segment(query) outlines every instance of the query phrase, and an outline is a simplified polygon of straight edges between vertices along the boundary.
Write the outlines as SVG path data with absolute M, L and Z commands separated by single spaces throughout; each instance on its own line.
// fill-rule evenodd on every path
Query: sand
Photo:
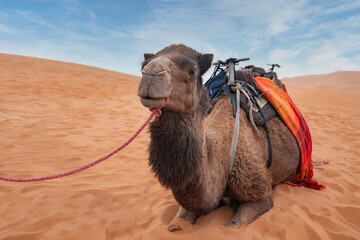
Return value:
M 170 191 L 162 188 L 147 165 L 147 147 L 150 135 L 145 131 L 128 147 L 103 163 L 78 174 L 55 180 L 33 183 L 13 183 L 0 181 L 0 239 L 8 240 L 71 239 L 81 240 L 124 239 L 333 239 L 360 239 L 360 133 L 358 124 L 360 119 L 360 91 L 358 86 L 350 91 L 342 89 L 304 88 L 292 86 L 289 79 L 287 88 L 308 122 L 313 138 L 313 161 L 330 161 L 329 165 L 314 167 L 315 179 L 328 187 L 324 191 L 319 191 L 280 184 L 274 188 L 274 207 L 251 224 L 239 229 L 230 229 L 222 226 L 233 216 L 231 209 L 227 205 L 199 218 L 195 225 L 177 233 L 167 232 L 167 226 L 176 213 L 178 206 Z M 142 106 L 136 94 L 139 77 L 80 65 L 26 57 L 0 54 L 0 177 L 40 177 L 71 170 L 97 159 L 119 146 L 131 136 L 148 116 L 150 112 Z
M 314 75 L 300 76 L 292 78 L 287 78 L 281 79 L 286 83 L 296 86 L 304 87 L 308 88 L 325 89 L 337 89 L 352 90 L 360 88 L 360 71 L 338 71 L 334 73 Z

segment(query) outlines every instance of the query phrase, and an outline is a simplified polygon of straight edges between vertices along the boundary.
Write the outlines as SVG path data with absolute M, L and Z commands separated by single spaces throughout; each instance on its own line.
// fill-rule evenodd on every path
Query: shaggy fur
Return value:
M 193 224 L 199 214 L 204 214 L 215 208 L 223 196 L 229 197 L 235 202 L 241 203 L 237 209 L 233 218 L 228 222 L 226 226 L 238 227 L 254 220 L 272 207 L 272 185 L 278 184 L 296 171 L 299 164 L 300 153 L 295 139 L 282 121 L 277 116 L 268 122 L 273 149 L 272 164 L 270 169 L 266 169 L 266 161 L 268 157 L 266 135 L 263 128 L 259 126 L 259 134 L 255 133 L 250 124 L 244 111 L 240 108 L 240 133 L 233 167 L 229 172 L 229 155 L 234 129 L 234 122 L 232 106 L 228 98 L 221 99 L 214 107 L 210 115 L 206 116 L 209 105 L 209 101 L 206 89 L 202 84 L 201 75 L 211 66 L 212 54 L 202 54 L 183 45 L 172 45 L 155 54 L 144 54 L 145 60 L 142 67 L 145 73 L 139 86 L 138 94 L 141 98 L 144 105 L 148 107 L 156 103 L 165 102 L 162 98 L 154 98 L 149 95 L 162 96 L 167 92 L 172 92 L 167 95 L 168 103 L 163 109 L 163 114 L 152 123 L 150 128 L 151 138 L 149 149 L 149 164 L 162 185 L 171 189 L 175 198 L 180 205 L 179 212 L 169 226 L 170 231 L 181 230 L 181 225 L 187 221 Z
M 181 115 L 168 111 L 165 109 L 161 117 L 152 122 L 150 126 L 151 141 L 149 147 L 149 163 L 159 180 L 161 184 L 168 188 L 177 189 L 186 184 L 194 178 L 196 171 L 199 167 L 200 161 L 203 157 L 202 142 L 198 135 L 198 130 L 193 122 L 196 121 L 191 114 L 187 114 Z M 203 93 L 201 99 L 202 100 L 197 112 L 199 114 L 199 118 L 205 118 L 209 104 L 208 96 Z M 177 147 L 168 147 L 170 146 L 179 146 Z

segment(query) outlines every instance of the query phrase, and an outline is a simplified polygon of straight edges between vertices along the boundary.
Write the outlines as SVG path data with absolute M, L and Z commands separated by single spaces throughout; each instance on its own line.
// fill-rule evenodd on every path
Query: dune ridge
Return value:
M 338 71 L 333 73 L 313 75 L 299 76 L 291 78 L 283 78 L 282 81 L 286 84 L 292 85 L 300 87 L 310 88 L 323 89 L 335 89 L 352 90 L 356 90 L 360 89 L 360 71 Z
M 292 85 L 289 80 L 288 87 L 290 94 L 307 121 L 313 138 L 313 161 L 330 161 L 329 165 L 314 167 L 314 178 L 328 187 L 322 191 L 293 187 L 281 183 L 274 188 L 274 207 L 254 222 L 239 229 L 230 229 L 223 226 L 231 217 L 232 211 L 228 206 L 222 207 L 198 219 L 195 225 L 178 233 L 167 232 L 167 225 L 176 214 L 177 204 L 170 191 L 161 187 L 148 166 L 147 159 L 147 146 L 149 142 L 149 135 L 146 130 L 125 149 L 106 161 L 81 173 L 55 180 L 33 183 L 13 183 L 0 181 L 1 214 L 0 223 L 0 240 L 60 239 L 93 240 L 132 239 L 322 239 L 360 239 L 360 148 L 360 132 L 358 126 L 360 115 L 360 89 L 346 90 L 337 88 L 319 89 L 318 85 L 308 87 Z M 28 57 L 0 54 L 0 175 L 6 177 L 38 177 L 71 170 L 86 164 L 106 154 L 120 145 L 132 135 L 151 113 L 141 105 L 136 93 L 139 77 L 81 65 Z

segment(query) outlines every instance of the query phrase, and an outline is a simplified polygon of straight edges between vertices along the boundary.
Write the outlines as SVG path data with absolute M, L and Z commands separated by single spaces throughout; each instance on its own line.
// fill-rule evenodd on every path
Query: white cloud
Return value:
M 315 3 L 304 0 L 302 1 L 290 2 L 282 0 L 268 1 L 252 1 L 244 3 L 234 0 L 228 0 L 220 4 L 215 1 L 202 2 L 201 11 L 193 7 L 194 2 L 183 2 L 179 5 L 154 5 L 153 18 L 142 24 L 135 26 L 130 33 L 134 38 L 138 39 L 139 49 L 156 52 L 167 45 L 174 43 L 185 43 L 202 52 L 212 52 L 215 56 L 214 60 L 232 57 L 249 57 L 255 60 L 254 64 L 264 67 L 266 63 L 279 63 L 282 67 L 277 71 L 283 76 L 292 76 L 317 73 L 331 72 L 345 68 L 359 69 L 356 58 L 341 55 L 345 53 L 350 54 L 358 49 L 356 41 L 360 42 L 355 33 L 350 31 L 342 31 L 349 28 L 359 29 L 359 15 L 350 15 L 342 20 L 332 20 L 322 19 L 322 16 L 335 13 L 335 6 L 328 5 L 324 7 Z M 347 11 L 358 5 L 348 2 L 341 5 L 337 11 Z M 341 29 L 344 40 L 337 34 Z M 333 36 L 321 36 L 325 33 L 329 33 Z
M 275 63 L 279 62 L 283 62 L 291 60 L 299 56 L 300 52 L 301 54 L 305 47 L 307 46 L 297 46 L 290 49 L 284 49 L 278 48 L 270 51 L 269 56 L 270 63 L 271 62 L 275 62 Z
M 141 59 L 137 56 L 123 56 L 114 54 L 111 52 L 104 51 L 93 46 L 79 42 L 74 42 L 64 43 L 60 45 L 56 42 L 40 40 L 33 42 L 26 43 L 14 41 L 5 41 L 0 39 L 0 52 L 5 53 L 42 58 L 62 61 L 87 65 L 136 75 L 140 75 L 140 67 Z
M 292 1 L 278 0 L 270 1 L 264 0 L 241 2 L 234 0 L 228 0 L 220 4 L 216 1 L 211 2 L 213 11 L 219 12 L 222 17 L 220 19 L 226 20 L 230 18 L 236 19 L 229 22 L 229 28 L 236 21 L 240 21 L 244 30 L 261 33 L 264 35 L 275 35 L 283 32 L 289 29 L 291 24 L 295 21 L 299 21 L 302 17 L 308 13 L 306 1 Z M 237 25 L 238 29 L 242 29 L 240 25 Z
M 7 34 L 15 34 L 20 32 L 20 30 L 18 30 L 10 26 L 4 24 L 0 24 L 0 32 Z
M 58 32 L 58 35 L 63 35 L 62 40 L 69 40 L 75 42 L 75 43 L 80 42 L 88 43 L 91 42 L 96 42 L 100 43 L 105 41 L 106 37 L 104 36 L 93 36 L 85 34 L 74 32 L 70 31 L 72 32 Z
M 346 18 L 342 20 L 335 19 L 327 22 L 320 23 L 319 25 L 315 25 L 308 34 L 310 35 L 308 36 L 314 36 L 319 34 L 330 33 L 335 33 L 341 30 L 348 29 L 351 31 L 358 31 L 360 28 L 360 14 L 356 14 L 358 15 L 353 15 Z M 352 30 L 349 29 L 354 29 Z
M 353 11 L 360 8 L 360 1 L 356 0 L 344 0 L 340 1 L 329 1 L 322 4 L 326 4 L 328 6 L 324 6 L 320 12 L 320 14 L 325 15 L 329 15 L 337 13 L 345 12 L 349 11 Z
M 265 0 L 249 1 L 228 0 L 220 3 L 214 0 L 187 1 L 177 0 L 147 1 L 151 8 L 142 10 L 137 22 L 123 23 L 120 28 L 116 23 L 104 22 L 103 13 L 93 6 L 83 4 L 78 0 L 61 0 L 62 6 L 67 10 L 62 17 L 47 19 L 45 14 L 32 12 L 25 9 L 0 12 L 0 26 L 1 42 L 0 51 L 82 63 L 138 75 L 143 52 L 157 52 L 167 45 L 175 43 L 183 43 L 201 52 L 214 52 L 215 60 L 233 57 L 251 57 L 251 63 L 265 68 L 267 63 L 278 63 L 282 66 L 278 71 L 279 75 L 286 76 L 302 75 L 306 73 L 330 72 L 351 67 L 358 70 L 359 56 L 359 43 L 360 15 L 350 11 L 360 7 L 359 1 L 317 2 L 305 0 L 295 1 L 278 0 L 270 1 Z M 22 43 L 21 38 L 11 39 L 11 35 L 24 33 L 20 29 L 30 30 L 37 33 L 28 32 L 27 41 Z M 46 36 L 41 35 L 46 28 L 50 28 Z M 16 25 L 19 21 L 23 25 Z M 339 14 L 344 12 L 348 15 Z
M 50 28 L 54 28 L 54 27 L 50 22 L 39 15 L 33 14 L 33 13 L 28 11 L 18 10 L 16 12 L 14 17 L 21 19 L 22 21 L 26 20 L 26 21 L 34 23 L 40 25 L 45 26 Z
M 307 64 L 316 67 L 316 71 L 327 72 L 342 70 L 360 70 L 360 62 L 356 59 L 356 55 L 353 55 L 354 52 L 360 52 L 360 34 L 346 35 L 346 38 L 344 38 L 344 33 L 338 33 L 337 35 L 330 39 L 325 40 L 314 48 L 315 53 L 307 58 Z
M 78 12 L 81 7 L 81 6 L 78 0 L 62 0 L 63 3 L 66 10 L 73 12 Z
M 360 34 L 347 34 L 344 32 L 339 32 L 330 38 L 325 38 L 319 41 L 310 42 L 302 44 L 290 49 L 286 48 L 278 48 L 272 51 L 269 58 L 272 62 L 281 63 L 279 64 L 285 67 L 279 69 L 278 74 L 282 77 L 286 76 L 290 77 L 300 75 L 313 74 L 328 73 L 343 70 L 360 70 L 360 62 L 357 54 L 360 50 Z

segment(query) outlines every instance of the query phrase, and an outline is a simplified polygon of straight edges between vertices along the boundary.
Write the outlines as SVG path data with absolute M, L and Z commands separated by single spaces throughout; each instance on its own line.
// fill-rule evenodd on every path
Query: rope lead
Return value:
M 158 108 L 150 109 L 151 113 L 150 115 L 137 131 L 133 134 L 133 136 L 119 147 L 114 150 L 106 155 L 97 160 L 90 163 L 82 167 L 66 172 L 54 175 L 44 177 L 34 178 L 13 178 L 1 177 L 0 175 L 0 180 L 11 182 L 33 182 L 49 180 L 71 175 L 82 171 L 98 164 L 109 158 L 130 144 L 141 132 L 153 118 L 155 116 L 159 117 L 161 115 L 161 111 L 160 109 L 166 105 L 168 101 L 168 99 L 166 99 L 164 104 Z

